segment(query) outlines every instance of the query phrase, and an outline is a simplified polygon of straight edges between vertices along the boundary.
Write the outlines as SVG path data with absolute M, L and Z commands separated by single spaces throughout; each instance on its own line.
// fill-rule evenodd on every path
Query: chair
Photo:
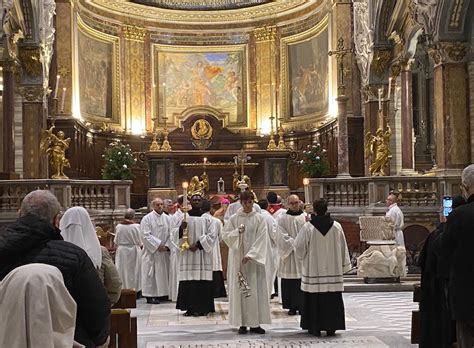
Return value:
M 362 248 L 362 243 L 369 245 L 395 245 L 395 237 L 393 225 L 391 222 L 390 218 L 383 216 L 359 216 L 360 232 L 360 236 L 361 250 Z
M 120 299 L 113 307 L 111 314 L 111 321 L 110 340 L 109 347 L 112 348 L 137 348 L 137 318 L 132 316 L 129 308 L 136 308 L 136 291 L 133 289 L 122 289 Z

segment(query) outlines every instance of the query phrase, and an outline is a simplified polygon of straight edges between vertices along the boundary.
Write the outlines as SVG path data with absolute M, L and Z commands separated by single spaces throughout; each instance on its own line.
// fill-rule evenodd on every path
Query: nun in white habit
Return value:
M 10 272 L 0 283 L 0 311 L 1 315 L 0 326 L 0 347 L 19 348 L 41 347 L 46 348 L 55 348 L 72 347 L 74 338 L 76 311 L 76 304 L 64 284 L 61 272 L 55 267 L 44 264 L 29 264 L 17 268 Z

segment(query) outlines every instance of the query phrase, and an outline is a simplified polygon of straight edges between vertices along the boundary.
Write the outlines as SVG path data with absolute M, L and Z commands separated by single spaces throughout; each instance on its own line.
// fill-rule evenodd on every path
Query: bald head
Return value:
M 386 205 L 389 206 L 393 204 L 398 202 L 398 198 L 397 197 L 394 193 L 391 193 L 387 196 L 386 201 Z
M 29 214 L 33 215 L 41 219 L 54 224 L 57 217 L 60 211 L 60 206 L 59 202 L 55 196 L 48 190 L 35 190 L 26 195 L 23 200 L 21 204 L 20 210 L 19 217 Z
M 173 206 L 173 202 L 172 200 L 167 198 L 163 200 L 163 210 L 167 213 L 169 214 L 171 211 Z
M 125 219 L 129 220 L 133 220 L 135 217 L 135 210 L 130 208 L 128 208 L 125 213 L 124 216 Z
M 298 196 L 299 195 L 293 194 L 287 198 L 287 201 L 288 209 L 294 212 L 298 212 L 300 209 L 300 200 Z
M 159 214 L 161 214 L 163 211 L 163 202 L 162 198 L 158 197 L 152 201 L 152 204 L 153 210 Z

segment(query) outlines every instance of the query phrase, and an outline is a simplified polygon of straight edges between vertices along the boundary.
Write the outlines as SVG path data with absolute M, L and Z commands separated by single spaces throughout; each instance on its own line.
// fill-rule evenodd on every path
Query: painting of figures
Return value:
M 159 91 L 158 95 L 160 103 L 159 111 L 160 119 L 165 113 L 163 109 L 165 106 L 168 119 L 175 113 L 180 113 L 191 106 L 209 106 L 229 115 L 228 124 L 242 124 L 245 120 L 243 101 L 243 52 L 210 52 L 206 53 L 194 52 L 168 52 L 158 51 L 157 56 L 157 71 Z M 163 104 L 163 95 L 166 99 Z
M 112 116 L 112 97 L 113 85 L 112 81 L 113 51 L 113 43 L 101 41 L 93 38 L 78 30 L 78 70 L 79 88 L 80 106 L 81 112 L 88 115 L 111 118 Z
M 290 116 L 294 117 L 318 113 L 326 113 L 328 109 L 329 85 L 328 62 L 328 32 L 326 28 L 316 36 L 306 41 L 294 44 L 288 46 L 290 106 Z

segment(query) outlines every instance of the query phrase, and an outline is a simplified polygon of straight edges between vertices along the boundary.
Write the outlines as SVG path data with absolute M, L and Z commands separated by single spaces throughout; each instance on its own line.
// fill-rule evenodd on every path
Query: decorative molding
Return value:
M 373 72 L 376 76 L 380 78 L 384 73 L 387 68 L 392 56 L 392 53 L 390 49 L 386 48 L 380 48 L 374 50 L 373 59 L 371 65 L 371 72 Z
M 452 11 L 449 23 L 449 28 L 453 29 L 457 29 L 463 24 L 461 23 L 460 23 L 462 15 L 463 10 L 464 0 L 455 0 L 454 4 L 452 6 Z
M 40 43 L 41 55 L 41 60 L 43 72 L 43 87 L 46 89 L 49 85 L 49 77 L 50 65 L 53 54 L 53 45 L 55 37 L 55 30 L 53 20 L 55 13 L 56 8 L 56 4 L 54 0 L 43 0 L 43 9 L 42 14 L 44 15 L 39 18 Z
M 254 31 L 254 35 L 256 39 L 257 42 L 268 41 L 273 41 L 275 40 L 276 32 L 276 27 L 272 26 L 271 27 L 267 26 L 264 27 L 255 29 Z
M 432 40 L 434 38 L 436 30 L 436 20 L 438 8 L 440 1 L 436 0 L 413 0 L 413 5 L 414 6 L 410 7 L 411 15 L 415 22 L 422 26 L 426 35 Z
M 41 53 L 39 47 L 28 47 L 20 47 L 19 54 L 18 58 L 23 69 L 29 77 L 41 77 L 42 73 Z
M 369 83 L 369 70 L 373 57 L 373 31 L 370 25 L 369 6 L 368 0 L 353 1 L 354 11 L 354 43 L 356 58 L 361 74 L 362 87 Z
M 171 0 L 132 0 L 131 2 L 168 9 L 179 10 L 207 11 L 212 10 L 224 10 L 237 9 L 255 6 L 270 2 L 270 0 L 198 0 L 177 1 Z
M 461 63 L 466 61 L 468 55 L 469 49 L 469 44 L 465 42 L 438 42 L 430 47 L 428 50 L 429 55 L 433 60 L 435 66 L 448 63 Z
M 126 40 L 136 41 L 140 42 L 144 42 L 147 33 L 146 29 L 141 27 L 135 26 L 126 25 L 122 27 L 122 31 Z
M 22 86 L 18 88 L 18 91 L 23 98 L 24 102 L 37 103 L 43 103 L 44 89 L 43 87 L 38 85 L 33 85 L 35 86 Z

